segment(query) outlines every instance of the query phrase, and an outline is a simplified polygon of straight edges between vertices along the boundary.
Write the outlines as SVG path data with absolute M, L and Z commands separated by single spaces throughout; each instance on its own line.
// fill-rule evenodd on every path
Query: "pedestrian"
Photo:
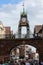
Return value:
M 29 59 L 27 59 L 25 64 L 27 65 L 31 65 Z
M 15 59 L 14 65 L 19 65 L 19 64 Z
M 25 60 L 23 59 L 20 64 L 21 65 L 25 65 Z
M 39 60 L 39 65 L 42 65 L 40 61 Z
M 14 65 L 14 62 L 13 61 L 9 61 L 11 62 L 7 65 Z

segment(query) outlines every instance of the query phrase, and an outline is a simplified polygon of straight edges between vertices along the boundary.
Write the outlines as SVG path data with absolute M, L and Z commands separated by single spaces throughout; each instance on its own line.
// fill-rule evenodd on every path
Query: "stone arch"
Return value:
M 0 47 L 1 49 L 1 42 L 3 46 L 4 44 L 4 47 L 2 47 L 2 51 L 0 48 L 1 53 L 0 54 L 1 56 L 2 54 L 3 51 L 3 57 L 7 56 L 6 55 L 7 54 L 9 60 L 9 58 L 10 50 L 15 47 L 22 44 L 28 44 L 33 46 L 36 47 L 39 53 L 40 59 L 40 61 L 43 61 L 43 39 L 37 39 L 33 38 L 35 39 L 7 39 L 9 40 L 4 39 L 0 40 Z M 22 42 L 26 41 L 25 42 L 25 43 Z M 4 55 L 5 55 L 5 56 L 4 56 Z

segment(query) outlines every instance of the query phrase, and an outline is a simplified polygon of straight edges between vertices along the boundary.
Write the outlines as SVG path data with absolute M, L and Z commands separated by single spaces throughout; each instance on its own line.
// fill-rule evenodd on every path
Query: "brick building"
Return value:
M 10 35 L 14 33 L 12 32 L 10 27 L 6 26 L 8 27 L 5 27 L 5 37 L 8 38 L 12 36 Z

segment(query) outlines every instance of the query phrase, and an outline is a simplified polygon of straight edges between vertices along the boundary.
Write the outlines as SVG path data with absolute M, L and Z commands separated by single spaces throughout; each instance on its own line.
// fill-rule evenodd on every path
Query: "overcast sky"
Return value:
M 11 28 L 14 32 L 15 34 L 17 32 L 18 28 L 19 21 L 20 19 L 20 15 L 23 10 L 23 5 L 22 7 L 24 1 L 24 7 L 27 13 L 30 27 L 30 28 L 33 33 L 34 26 L 37 25 L 42 25 L 43 23 L 43 0 L 0 0 L 0 21 L 2 21 L 3 25 L 6 26 L 11 26 Z

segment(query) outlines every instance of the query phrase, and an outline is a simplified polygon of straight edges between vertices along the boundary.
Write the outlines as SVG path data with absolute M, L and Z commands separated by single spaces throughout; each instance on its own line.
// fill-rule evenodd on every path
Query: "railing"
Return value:
M 18 34 L 20 35 L 16 34 L 15 37 L 16 38 L 33 38 L 34 37 L 33 34 L 28 35 L 30 34 L 20 34 L 22 35 Z
M 19 39 L 20 38 L 24 39 L 24 38 L 27 39 L 27 38 L 41 38 L 41 37 L 38 36 L 34 36 L 34 34 L 7 34 L 6 35 L 4 34 L 2 35 L 2 34 L 0 34 L 0 39 Z M 43 38 L 43 37 L 42 38 Z
M 9 39 L 9 38 L 11 39 L 18 38 L 16 39 L 21 38 L 33 38 L 33 34 L 29 35 L 25 34 L 5 34 L 7 35 L 2 34 L 4 35 L 0 34 L 0 39 L 4 39 L 2 38 L 6 39 L 4 38 Z

